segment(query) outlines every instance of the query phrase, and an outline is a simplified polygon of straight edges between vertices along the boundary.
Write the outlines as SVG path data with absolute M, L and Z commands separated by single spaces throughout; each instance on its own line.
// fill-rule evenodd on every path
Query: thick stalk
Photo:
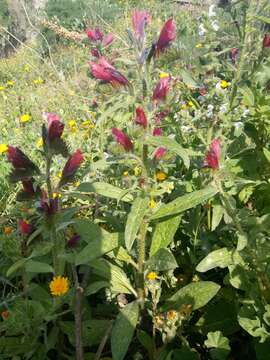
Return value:
M 144 306 L 145 291 L 144 284 L 144 274 L 145 254 L 145 242 L 147 231 L 147 229 L 148 225 L 146 221 L 143 221 L 141 225 L 140 230 L 138 241 L 138 289 L 137 294 L 138 292 L 138 298 L 141 308 L 145 307 Z
M 83 289 L 79 284 L 76 267 L 75 269 L 74 267 L 73 272 L 76 292 L 75 295 L 75 328 L 76 348 L 76 360 L 83 360 L 84 358 L 83 350 L 82 333 L 82 305 Z

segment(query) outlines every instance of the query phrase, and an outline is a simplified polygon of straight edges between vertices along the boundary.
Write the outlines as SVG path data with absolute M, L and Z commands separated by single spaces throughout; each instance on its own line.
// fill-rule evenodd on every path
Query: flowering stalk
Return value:
M 138 295 L 138 300 L 142 310 L 144 306 L 145 293 L 144 274 L 145 254 L 145 243 L 148 225 L 147 221 L 143 221 L 141 225 L 140 230 L 138 241 L 138 280 L 137 278 L 138 283 L 138 287 L 137 291 Z

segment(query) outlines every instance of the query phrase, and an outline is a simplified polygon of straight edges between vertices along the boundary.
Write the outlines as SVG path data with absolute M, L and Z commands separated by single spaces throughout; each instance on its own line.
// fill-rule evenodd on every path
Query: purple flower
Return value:
M 121 145 L 123 146 L 123 147 L 126 151 L 130 151 L 133 149 L 133 145 L 129 137 L 122 131 L 116 128 L 113 128 L 112 131 L 113 136 L 114 136 L 116 141 Z
M 141 126 L 145 129 L 147 128 L 147 120 L 144 110 L 143 111 L 142 107 L 138 107 L 137 106 L 136 111 L 135 123 Z
M 171 42 L 175 40 L 176 36 L 176 27 L 175 23 L 173 19 L 169 19 L 164 25 L 160 33 L 159 39 L 158 40 L 156 44 L 156 53 L 159 54 L 159 53 L 164 51 L 171 43 Z
M 139 39 L 143 39 L 144 35 L 144 31 L 147 24 L 148 25 L 150 23 L 151 19 L 151 15 L 146 11 L 142 10 L 143 11 L 137 10 L 135 10 L 132 15 L 132 23 L 136 38 Z

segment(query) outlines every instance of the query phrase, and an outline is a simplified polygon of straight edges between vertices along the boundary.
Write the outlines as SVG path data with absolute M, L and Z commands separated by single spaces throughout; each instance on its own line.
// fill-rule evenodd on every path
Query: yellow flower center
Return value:
M 153 281 L 157 279 L 158 277 L 157 273 L 152 271 L 153 272 L 149 272 L 147 275 L 147 278 L 148 280 Z
M 5 144 L 0 144 L 0 154 L 2 154 L 6 152 L 7 152 L 8 148 L 9 147 Z
M 151 199 L 149 203 L 149 207 L 152 209 L 154 209 L 155 208 L 157 204 L 155 200 L 153 199 Z
M 20 122 L 24 123 L 30 121 L 31 117 L 29 114 L 24 114 L 20 116 Z
M 59 276 L 55 276 L 49 285 L 50 291 L 53 296 L 61 296 L 67 293 L 69 289 L 69 285 L 68 280 L 66 277 Z
M 160 171 L 156 173 L 156 177 L 157 181 L 161 181 L 160 182 L 164 181 L 167 177 L 167 176 L 164 172 Z

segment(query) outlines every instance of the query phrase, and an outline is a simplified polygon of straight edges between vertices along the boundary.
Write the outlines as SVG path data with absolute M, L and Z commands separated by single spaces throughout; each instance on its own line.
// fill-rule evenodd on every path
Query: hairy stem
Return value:
M 144 304 L 145 293 L 144 284 L 144 274 L 145 254 L 145 241 L 147 232 L 147 228 L 148 226 L 147 222 L 143 221 L 141 225 L 140 230 L 138 241 L 138 292 L 138 298 L 141 308 L 143 308 Z
M 76 360 L 83 360 L 84 358 L 83 350 L 82 333 L 82 305 L 83 289 L 79 284 L 76 268 L 73 269 L 73 274 L 74 278 L 76 291 L 75 296 L 75 328 L 76 348 Z

